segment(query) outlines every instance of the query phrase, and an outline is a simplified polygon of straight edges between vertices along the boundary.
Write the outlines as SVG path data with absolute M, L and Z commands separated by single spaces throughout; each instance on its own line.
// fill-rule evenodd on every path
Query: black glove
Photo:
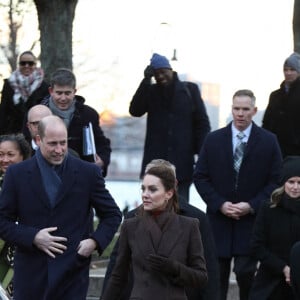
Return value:
M 152 66 L 148 65 L 145 69 L 144 71 L 144 75 L 145 79 L 151 79 L 152 76 L 154 76 L 154 70 Z
M 151 270 L 161 273 L 161 272 L 167 275 L 176 276 L 178 275 L 179 271 L 179 263 L 176 261 L 169 258 L 154 254 L 150 254 L 147 259 L 148 262 Z

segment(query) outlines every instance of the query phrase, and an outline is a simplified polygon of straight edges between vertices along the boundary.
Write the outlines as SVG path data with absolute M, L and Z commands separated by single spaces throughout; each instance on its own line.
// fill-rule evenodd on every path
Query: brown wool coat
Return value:
M 199 228 L 199 224 L 197 219 L 177 215 L 173 213 L 164 213 L 158 217 L 157 221 L 148 215 L 126 219 L 122 226 L 119 243 L 118 255 L 117 260 L 107 287 L 102 298 L 104 300 L 111 300 L 118 299 L 127 280 L 129 265 L 133 267 L 134 283 L 130 299 L 141 300 L 186 300 L 185 286 L 194 286 L 203 287 L 207 281 L 207 274 Z M 148 263 L 147 258 L 151 254 L 157 254 L 179 262 L 179 272 L 171 277 L 166 276 L 162 272 L 158 273 L 151 270 Z

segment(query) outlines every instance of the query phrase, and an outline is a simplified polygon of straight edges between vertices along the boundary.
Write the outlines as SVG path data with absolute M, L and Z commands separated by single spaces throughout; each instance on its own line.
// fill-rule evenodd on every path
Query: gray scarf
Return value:
M 60 117 L 64 122 L 67 128 L 68 128 L 73 116 L 75 109 L 75 97 L 70 107 L 66 110 L 61 110 L 57 107 L 53 101 L 52 97 L 50 97 L 49 100 L 49 107 L 53 114 Z

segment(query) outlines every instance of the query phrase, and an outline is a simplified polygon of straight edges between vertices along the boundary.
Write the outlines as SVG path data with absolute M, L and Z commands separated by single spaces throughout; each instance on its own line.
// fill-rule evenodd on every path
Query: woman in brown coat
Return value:
M 142 183 L 142 204 L 136 217 L 125 220 L 121 228 L 117 261 L 103 296 L 102 300 L 111 300 L 118 299 L 122 292 L 122 288 L 126 285 L 129 267 L 133 268 L 134 284 L 130 299 L 143 300 L 172 300 L 186 300 L 185 286 L 204 286 L 207 281 L 207 275 L 198 220 L 176 214 L 178 203 L 176 188 L 175 167 L 165 160 L 155 160 L 148 165 Z

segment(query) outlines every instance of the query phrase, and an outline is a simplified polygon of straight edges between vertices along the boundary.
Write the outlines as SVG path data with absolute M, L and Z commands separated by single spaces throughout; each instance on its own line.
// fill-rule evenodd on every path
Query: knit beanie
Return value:
M 300 54 L 294 52 L 286 59 L 284 63 L 284 67 L 289 67 L 293 69 L 298 73 L 300 74 Z
M 289 178 L 294 177 L 300 177 L 300 156 L 288 156 L 284 159 L 283 163 L 281 177 L 281 184 L 283 185 Z
M 150 64 L 153 68 L 154 69 L 164 69 L 162 68 L 172 69 L 170 64 L 167 58 L 166 57 L 156 53 L 154 53 L 150 61 L 151 62 Z

